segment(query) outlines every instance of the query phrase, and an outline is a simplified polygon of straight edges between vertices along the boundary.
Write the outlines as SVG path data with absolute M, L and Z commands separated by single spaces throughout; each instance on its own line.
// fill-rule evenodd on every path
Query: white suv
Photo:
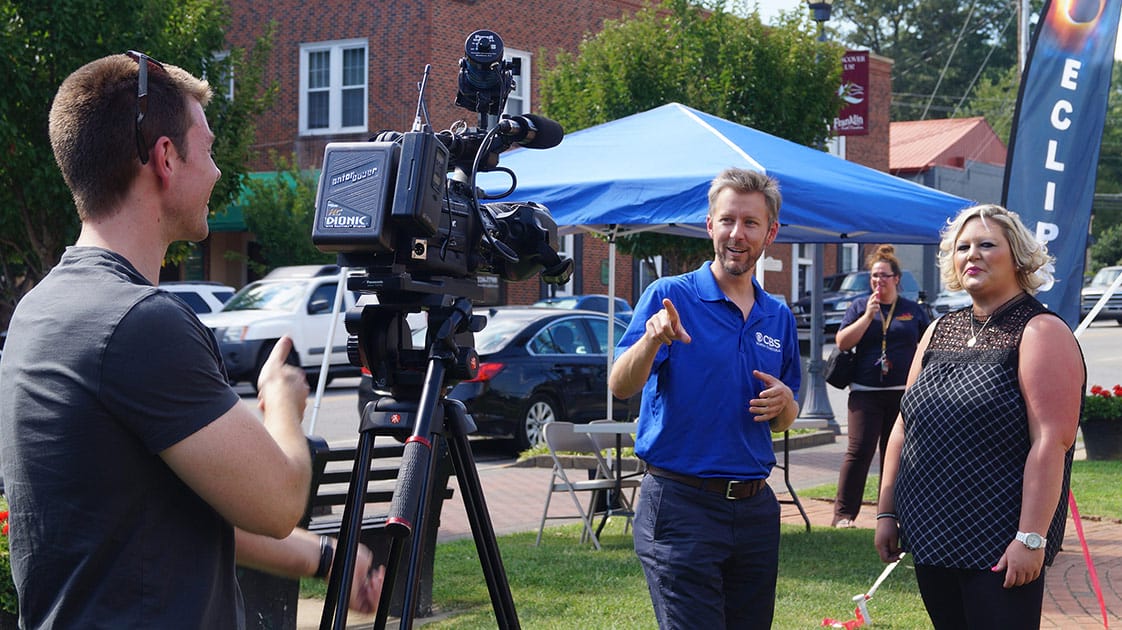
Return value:
M 188 304 L 196 314 L 212 313 L 221 310 L 223 306 L 235 293 L 235 288 L 216 282 L 204 281 L 172 281 L 160 283 L 159 288 L 174 294 Z
M 294 340 L 294 349 L 288 361 L 304 368 L 311 383 L 318 379 L 331 322 L 340 269 L 337 265 L 308 265 L 277 268 L 261 280 L 248 284 L 236 293 L 219 312 L 200 315 L 200 320 L 215 333 L 230 382 L 248 382 L 255 387 L 260 369 L 272 348 L 282 335 L 288 335 Z M 345 290 L 331 345 L 328 378 L 360 375 L 360 369 L 349 362 L 346 349 L 348 336 L 344 323 L 345 312 L 355 305 L 357 296 L 353 291 Z
M 1086 317 L 1094 306 L 1122 271 L 1122 266 L 1109 266 L 1099 269 L 1088 285 L 1081 289 L 1081 317 Z M 1122 289 L 1111 295 L 1107 302 L 1097 315 L 1095 320 L 1104 320 L 1115 319 L 1117 323 L 1122 324 Z

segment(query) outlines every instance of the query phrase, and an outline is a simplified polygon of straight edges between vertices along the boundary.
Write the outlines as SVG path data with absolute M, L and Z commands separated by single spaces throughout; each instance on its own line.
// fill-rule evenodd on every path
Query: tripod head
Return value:
M 346 330 L 352 335 L 348 341 L 348 353 L 353 364 L 366 366 L 371 372 L 374 388 L 401 400 L 419 399 L 425 382 L 428 364 L 434 357 L 446 366 L 442 389 L 446 391 L 461 381 L 475 377 L 480 362 L 474 348 L 474 334 L 486 325 L 486 317 L 472 314 L 472 304 L 470 298 L 434 292 L 431 285 L 414 281 L 403 273 L 389 276 L 366 277 L 356 276 L 349 279 L 349 288 L 365 292 L 374 289 L 378 297 L 363 295 L 354 309 L 348 312 L 345 319 Z M 423 348 L 415 348 L 408 314 L 427 312 L 427 326 Z

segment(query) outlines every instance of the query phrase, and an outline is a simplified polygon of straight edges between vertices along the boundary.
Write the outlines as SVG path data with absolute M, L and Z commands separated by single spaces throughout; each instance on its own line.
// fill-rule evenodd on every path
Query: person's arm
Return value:
M 646 323 L 644 335 L 615 360 L 609 374 L 608 384 L 614 396 L 621 399 L 629 398 L 642 390 L 649 377 L 656 356 L 661 345 L 670 345 L 674 340 L 690 344 L 691 338 L 683 326 L 677 311 L 669 299 L 662 299 L 663 308 L 649 318 Z
M 293 530 L 289 536 L 279 539 L 250 533 L 240 529 L 235 529 L 235 536 L 237 563 L 241 566 L 255 569 L 279 576 L 295 578 L 316 576 L 326 551 L 332 559 L 327 561 L 327 573 L 321 577 L 325 580 L 330 579 L 336 541 L 326 537 L 327 549 L 324 545 L 325 538 L 302 529 Z M 370 613 L 377 609 L 384 579 L 385 566 L 375 566 L 373 552 L 360 542 L 357 548 L 350 592 L 349 607 L 357 612 Z
M 1065 457 L 1075 440 L 1082 396 L 1081 390 L 1085 368 L 1076 340 L 1062 320 L 1049 316 L 1040 316 L 1032 318 L 1025 328 L 1020 344 L 1018 379 L 1026 405 L 1031 446 L 1025 463 L 1019 529 L 1023 532 L 1035 532 L 1045 537 L 1061 496 Z M 1020 542 L 1012 540 L 993 570 L 1006 570 L 1004 586 L 1008 588 L 1029 583 L 1039 576 L 1043 566 L 1044 549 L 1030 550 Z
M 300 428 L 308 393 L 306 377 L 302 369 L 284 364 L 293 342 L 284 336 L 276 345 L 262 370 L 259 382 L 259 406 L 264 414 L 263 423 L 246 404 L 238 403 L 217 419 L 163 451 L 159 454 L 177 475 L 230 523 L 247 531 L 279 538 L 287 537 L 304 513 L 310 488 L 311 460 L 307 441 Z
M 876 314 L 880 312 L 879 292 L 875 291 L 869 297 L 861 316 L 838 330 L 835 337 L 836 344 L 839 350 L 846 351 L 858 345 L 868 328 L 876 320 Z
M 887 563 L 898 560 L 902 552 L 899 539 L 899 531 L 894 494 L 895 482 L 900 466 L 901 455 L 905 437 L 905 422 L 901 413 L 893 427 L 885 450 L 877 506 L 878 504 L 874 544 L 882 560 Z M 922 358 L 934 332 L 934 327 L 928 327 L 917 347 L 915 356 L 910 367 L 906 385 L 909 389 L 916 381 L 922 368 Z

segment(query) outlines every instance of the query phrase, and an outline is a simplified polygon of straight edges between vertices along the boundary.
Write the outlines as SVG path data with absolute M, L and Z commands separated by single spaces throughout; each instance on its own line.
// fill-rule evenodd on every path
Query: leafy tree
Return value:
M 248 178 L 246 184 L 247 193 L 244 205 L 244 214 L 248 229 L 257 235 L 256 241 L 261 245 L 261 261 L 246 260 L 256 273 L 263 275 L 269 270 L 281 266 L 335 262 L 335 255 L 322 253 L 313 245 L 310 237 L 314 221 L 315 196 L 318 183 L 318 174 L 313 171 L 298 169 L 294 156 L 287 158 L 273 154 L 272 158 L 277 167 L 277 177 Z
M 1018 94 L 1020 76 L 1015 65 L 1005 70 L 998 76 L 981 80 L 972 93 L 969 103 L 955 113 L 953 117 L 970 117 L 983 116 L 1007 147 L 1010 137 Z
M 664 0 L 660 5 L 646 7 L 630 17 L 605 23 L 603 30 L 583 42 L 577 55 L 561 53 L 539 82 L 542 112 L 560 122 L 568 130 L 578 130 L 673 102 L 679 103 L 809 146 L 822 146 L 840 103 L 835 91 L 840 79 L 840 48 L 816 41 L 815 27 L 805 15 L 786 14 L 776 26 L 764 26 L 755 10 L 748 10 L 744 2 Z M 619 239 L 620 250 L 637 258 L 663 255 L 676 271 L 688 268 L 713 255 L 708 240 L 645 233 Z
M 1116 223 L 1103 229 L 1095 238 L 1090 248 L 1091 262 L 1087 270 L 1088 274 L 1092 274 L 1100 268 L 1105 266 L 1122 264 L 1122 224 Z
M 17 300 L 56 264 L 65 246 L 74 241 L 80 228 L 72 198 L 55 164 L 47 133 L 49 104 L 63 79 L 78 67 L 101 56 L 136 48 L 211 80 L 216 95 L 207 111 L 215 136 L 216 161 L 223 172 L 211 200 L 212 208 L 221 208 L 234 199 L 241 183 L 254 120 L 272 95 L 261 85 L 260 58 L 268 54 L 268 36 L 258 41 L 252 51 L 230 50 L 226 57 L 215 54 L 227 50 L 223 31 L 230 18 L 225 0 L 0 0 L 0 62 L 5 70 L 4 90 L 0 90 L 0 145 L 4 152 L 4 167 L 0 169 L 0 328 L 5 327 Z M 238 77 L 238 99 L 230 100 L 225 77 Z
M 950 117 L 972 99 L 975 86 L 998 81 L 1008 69 L 1017 66 L 1017 3 L 1000 0 L 838 0 L 834 6 L 834 22 L 844 38 L 853 45 L 894 59 L 892 120 L 913 120 Z M 1043 5 L 1043 0 L 1036 0 L 1031 4 L 1037 10 Z

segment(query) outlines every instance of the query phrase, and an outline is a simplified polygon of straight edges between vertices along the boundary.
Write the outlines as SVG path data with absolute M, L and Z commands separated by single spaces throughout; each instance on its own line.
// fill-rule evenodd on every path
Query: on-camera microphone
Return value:
M 545 149 L 555 147 L 562 141 L 564 134 L 562 126 L 557 122 L 545 117 L 533 114 L 523 114 L 525 115 L 505 116 L 499 121 L 497 127 L 500 134 L 512 138 L 513 142 L 527 148 L 536 149 Z

